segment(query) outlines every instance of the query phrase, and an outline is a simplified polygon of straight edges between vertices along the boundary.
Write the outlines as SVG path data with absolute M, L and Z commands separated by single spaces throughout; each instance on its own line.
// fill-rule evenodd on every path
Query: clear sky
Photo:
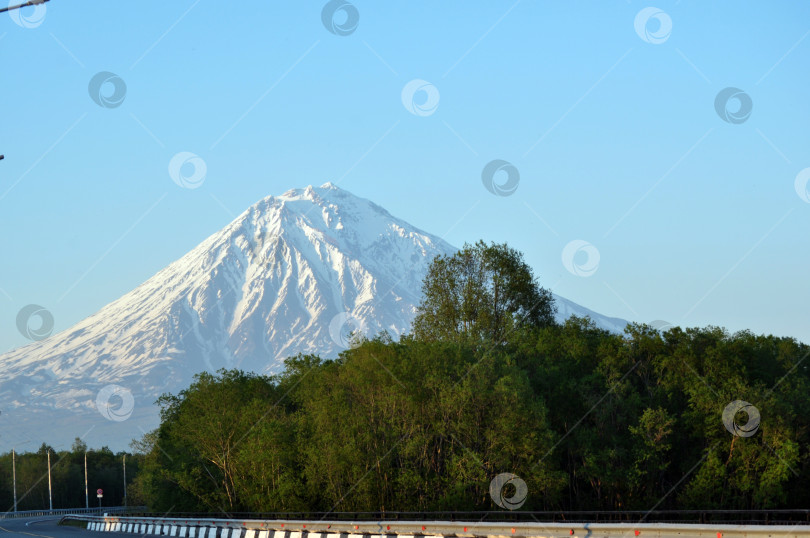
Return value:
M 56 331 L 65 329 L 143 282 L 264 196 L 329 180 L 457 246 L 480 239 L 506 242 L 523 252 L 546 287 L 600 313 L 646 322 L 659 319 L 682 325 L 714 325 L 796 337 L 810 343 L 810 203 L 801 172 L 810 166 L 810 37 L 810 2 L 657 1 L 652 5 L 631 0 L 589 2 L 481 1 L 224 2 L 209 0 L 52 0 L 44 7 L 0 16 L 1 103 L 0 160 L 0 352 L 27 342 L 15 325 L 18 311 L 34 303 L 52 312 Z M 504 160 L 491 193 L 482 182 L 482 171 L 490 161 Z M 169 171 L 170 160 L 183 151 L 177 163 L 174 181 Z

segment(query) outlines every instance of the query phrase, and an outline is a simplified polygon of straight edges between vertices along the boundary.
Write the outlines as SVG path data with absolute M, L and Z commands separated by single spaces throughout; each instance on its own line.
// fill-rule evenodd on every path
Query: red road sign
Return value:
M 103 491 L 100 487 L 97 491 L 98 496 L 103 494 Z

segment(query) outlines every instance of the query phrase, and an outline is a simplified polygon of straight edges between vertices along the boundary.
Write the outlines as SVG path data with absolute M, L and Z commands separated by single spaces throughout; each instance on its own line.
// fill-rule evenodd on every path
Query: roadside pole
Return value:
M 124 454 L 123 457 L 123 468 L 124 490 L 124 494 L 123 505 L 127 507 L 127 493 L 126 472 L 126 454 Z
M 14 508 L 14 512 L 17 512 L 17 501 L 16 478 L 16 454 L 14 449 L 12 450 L 13 470 L 13 492 Z M 3 155 L 0 155 L 0 159 L 2 159 Z
M 85 487 L 86 509 L 90 510 L 89 509 L 89 504 L 88 485 L 87 462 L 87 453 L 85 450 L 84 459 L 84 467 Z
M 9 6 L 4 8 L 0 8 L 0 13 L 25 7 L 39 5 L 51 0 L 31 0 L 17 5 Z
M 50 447 L 47 451 L 48 472 L 48 476 L 49 498 L 49 510 L 51 511 L 53 510 L 52 501 L 52 490 L 51 475 L 50 452 Z

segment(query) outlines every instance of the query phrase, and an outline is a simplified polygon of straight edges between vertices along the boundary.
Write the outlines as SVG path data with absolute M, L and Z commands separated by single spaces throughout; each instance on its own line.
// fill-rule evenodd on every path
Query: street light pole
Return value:
M 14 508 L 14 512 L 17 512 L 17 502 L 16 479 L 16 456 L 14 448 L 12 451 L 13 461 L 13 490 Z M 2 156 L 0 156 L 0 159 L 2 159 Z
M 25 7 L 39 5 L 51 0 L 30 0 L 30 1 L 19 4 L 18 5 L 10 6 L 4 8 L 0 8 L 0 13 L 22 8 Z
M 16 444 L 12 447 L 12 451 L 13 481 L 13 490 L 14 508 L 15 513 L 18 507 L 17 499 L 16 482 L 16 446 L 19 446 L 21 444 L 27 443 L 31 441 L 29 438 L 28 440 L 22 441 Z M 0 159 L 2 159 L 2 155 L 0 155 Z
M 89 510 L 88 482 L 87 465 L 87 451 L 85 451 L 84 458 L 84 464 L 85 486 L 86 508 L 87 509 Z
M 52 490 L 51 475 L 50 452 L 50 447 L 47 451 L 48 473 L 49 498 L 49 510 L 51 511 L 53 510 L 52 501 Z
M 123 467 L 124 489 L 124 506 L 127 506 L 127 493 L 126 472 L 126 454 L 124 454 L 123 457 Z

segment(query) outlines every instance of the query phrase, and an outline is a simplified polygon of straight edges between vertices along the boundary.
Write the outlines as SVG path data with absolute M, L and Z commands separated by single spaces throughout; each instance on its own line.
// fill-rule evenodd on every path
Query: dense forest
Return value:
M 80 439 L 76 439 L 70 451 L 65 450 L 57 451 L 44 443 L 37 452 L 17 453 L 13 456 L 11 452 L 0 455 L 0 511 L 12 511 L 14 507 L 13 476 L 13 458 L 16 459 L 17 505 L 18 510 L 40 510 L 49 508 L 48 487 L 48 452 L 50 451 L 52 497 L 53 509 L 85 507 L 85 476 L 84 471 L 85 453 L 87 458 L 87 478 L 90 507 L 99 506 L 95 490 L 103 488 L 102 506 L 121 506 L 125 504 L 124 493 L 124 456 L 126 456 L 127 489 L 139 471 L 144 456 L 139 454 L 114 453 L 108 448 L 90 449 Z M 134 504 L 129 499 L 127 504 Z
M 160 398 L 161 426 L 138 442 L 145 459 L 130 493 L 159 511 L 377 511 L 498 509 L 488 492 L 492 479 L 501 473 L 514 473 L 526 483 L 528 494 L 522 509 L 737 509 L 805 507 L 810 503 L 808 346 L 789 338 L 728 332 L 716 327 L 659 330 L 643 325 L 631 325 L 621 336 L 597 328 L 588 320 L 572 318 L 563 325 L 555 324 L 553 297 L 539 285 L 519 253 L 505 246 L 477 243 L 450 257 L 435 259 L 423 287 L 424 297 L 411 333 L 395 343 L 383 333 L 370 340 L 359 339 L 335 361 L 304 355 L 286 360 L 284 372 L 270 377 L 233 370 L 199 374 L 187 390 Z M 737 399 L 752 403 L 753 407 L 724 417 L 724 410 Z

